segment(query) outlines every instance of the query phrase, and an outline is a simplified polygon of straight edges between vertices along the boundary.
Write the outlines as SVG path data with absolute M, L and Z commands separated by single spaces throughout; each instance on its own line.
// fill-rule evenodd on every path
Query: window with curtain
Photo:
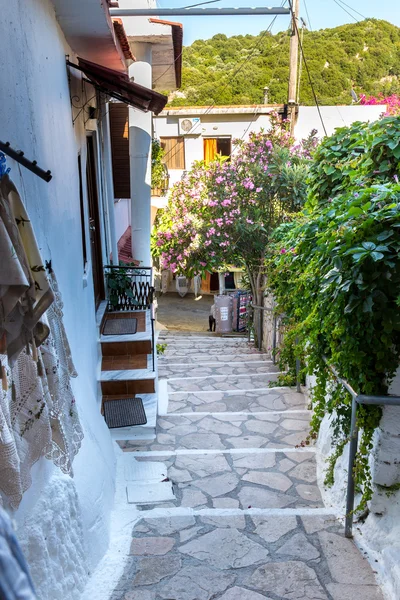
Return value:
M 161 137 L 160 142 L 162 147 L 165 152 L 163 160 L 169 170 L 178 169 L 185 170 L 185 162 L 184 141 L 184 137 Z
M 231 138 L 227 137 L 222 138 L 204 138 L 203 142 L 204 146 L 204 159 L 206 163 L 215 160 L 217 155 L 229 157 L 231 153 Z

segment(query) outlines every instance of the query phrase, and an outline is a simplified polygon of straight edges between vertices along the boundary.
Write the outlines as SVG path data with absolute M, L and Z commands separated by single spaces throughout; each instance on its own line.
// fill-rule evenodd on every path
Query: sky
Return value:
M 353 23 L 365 17 L 372 17 L 386 20 L 400 27 L 400 0 L 300 0 L 300 14 L 304 19 L 311 30 L 334 27 L 347 23 Z M 190 45 L 197 39 L 207 39 L 218 33 L 225 33 L 228 37 L 234 35 L 256 34 L 268 28 L 273 17 L 248 16 L 242 17 L 197 17 L 161 17 L 168 20 L 182 22 L 184 30 L 184 45 Z M 280 6 L 282 0 L 220 0 L 212 4 L 204 5 L 204 8 L 231 7 Z M 159 7 L 172 8 L 197 4 L 206 0 L 158 0 Z M 278 16 L 272 29 L 273 33 L 287 29 L 289 24 L 289 16 Z

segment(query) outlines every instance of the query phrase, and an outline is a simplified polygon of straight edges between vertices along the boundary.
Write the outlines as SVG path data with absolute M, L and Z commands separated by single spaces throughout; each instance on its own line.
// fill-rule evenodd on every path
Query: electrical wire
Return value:
M 304 4 L 306 12 L 308 24 L 309 30 L 312 31 L 311 21 L 310 20 L 307 4 L 306 0 L 304 0 Z
M 363 19 L 367 19 L 367 17 L 363 15 L 359 12 L 353 8 L 348 4 L 342 0 L 339 0 L 341 4 L 342 4 L 346 6 L 350 9 L 355 13 L 362 17 Z
M 349 15 L 354 21 L 359 22 L 359 20 L 353 15 L 343 6 L 336 0 L 333 0 L 338 7 L 339 7 Z
M 248 62 L 253 59 L 256 51 L 260 47 L 261 43 L 266 36 L 272 28 L 278 16 L 275 16 L 268 27 L 263 33 L 260 38 L 256 43 L 252 51 L 251 55 L 246 57 L 233 72 L 225 75 L 225 78 L 229 78 L 231 80 L 236 77 Z M 203 116 L 209 113 L 216 105 L 215 102 L 206 109 L 202 115 Z M 174 147 L 164 155 L 163 157 L 164 161 L 174 149 Z M 201 123 L 200 119 L 196 126 L 190 131 L 191 135 L 197 128 Z M 281 7 L 282 7 L 286 4 L 287 0 L 282 0 Z M 176 151 L 171 158 L 172 158 L 178 153 L 179 149 L 178 147 Z M 184 137 L 182 133 L 179 137 Z M 226 88 L 226 83 L 224 87 Z
M 321 122 L 325 135 L 326 136 L 328 135 L 317 98 L 309 69 L 307 61 L 305 56 L 304 51 L 303 45 L 300 39 L 299 31 L 297 23 L 293 9 L 292 0 L 288 0 L 294 26 L 295 27 L 299 45 L 304 64 L 307 74 L 312 92 L 317 109 Z
M 196 4 L 183 7 L 181 8 L 185 9 L 188 9 L 201 6 L 218 2 L 222 1 L 220 0 L 210 0 Z

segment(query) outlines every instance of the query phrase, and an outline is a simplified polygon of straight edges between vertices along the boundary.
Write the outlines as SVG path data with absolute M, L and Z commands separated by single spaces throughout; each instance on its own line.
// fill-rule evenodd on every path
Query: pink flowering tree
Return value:
M 396 94 L 385 96 L 383 94 L 379 94 L 378 97 L 361 95 L 360 100 L 360 105 L 386 105 L 386 112 L 383 113 L 382 116 L 395 116 L 400 115 L 400 96 Z
M 270 131 L 251 134 L 247 142 L 237 141 L 231 161 L 220 159 L 207 165 L 202 162 L 195 163 L 192 169 L 172 189 L 167 206 L 158 219 L 152 241 L 153 256 L 159 260 L 160 268 L 191 277 L 197 274 L 224 269 L 229 270 L 229 266 L 242 267 L 247 273 L 255 302 L 261 303 L 265 285 L 265 254 L 271 232 L 280 223 L 303 206 L 306 193 L 306 174 L 311 151 L 315 145 L 315 136 L 295 146 L 288 131 L 287 123 L 281 124 L 275 115 Z

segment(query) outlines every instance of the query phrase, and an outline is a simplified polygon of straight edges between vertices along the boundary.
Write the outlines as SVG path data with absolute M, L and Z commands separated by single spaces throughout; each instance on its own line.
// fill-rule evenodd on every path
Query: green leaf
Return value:
M 372 242 L 362 242 L 362 245 L 364 249 L 370 251 L 375 249 L 376 247 L 376 245 Z
M 370 253 L 370 255 L 375 262 L 384 258 L 384 254 L 380 252 L 374 251 Z

